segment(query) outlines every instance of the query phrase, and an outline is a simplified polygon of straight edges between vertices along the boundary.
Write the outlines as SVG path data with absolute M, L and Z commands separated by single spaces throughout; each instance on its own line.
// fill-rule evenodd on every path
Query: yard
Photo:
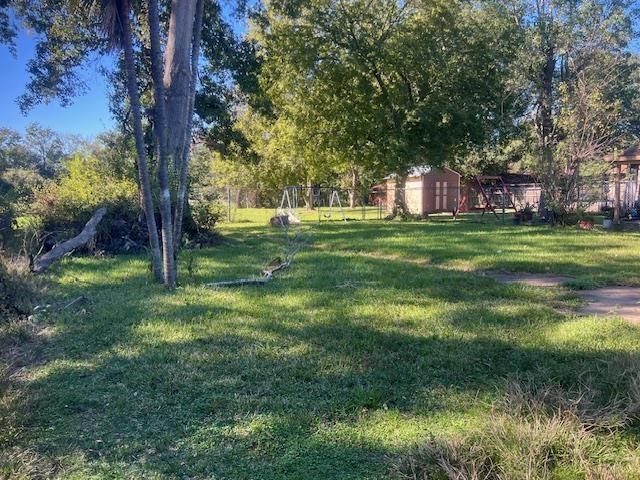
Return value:
M 62 478 L 369 479 L 388 478 L 393 466 L 425 438 L 448 438 L 491 422 L 492 403 L 504 395 L 508 380 L 521 379 L 571 392 L 589 375 L 602 396 L 613 396 L 621 388 L 609 367 L 614 360 L 634 361 L 640 352 L 640 329 L 615 318 L 581 318 L 574 311 L 581 301 L 570 289 L 548 289 L 498 283 L 483 271 L 546 272 L 574 276 L 571 287 L 623 284 L 640 286 L 640 234 L 506 225 L 470 217 L 457 221 L 445 219 L 427 222 L 327 222 L 300 226 L 309 245 L 297 256 L 293 265 L 265 286 L 215 290 L 202 285 L 207 282 L 250 276 L 283 251 L 283 232 L 251 222 L 224 225 L 225 242 L 219 246 L 181 254 L 181 286 L 172 294 L 151 281 L 145 257 L 70 258 L 53 270 L 52 302 L 63 302 L 84 295 L 88 300 L 42 316 L 45 327 L 26 354 L 27 367 L 16 375 L 0 408 L 8 426 L 0 436 L 14 467 L 5 467 L 6 474 L 53 472 Z M 616 455 L 634 450 L 640 432 L 632 427 L 613 432 Z

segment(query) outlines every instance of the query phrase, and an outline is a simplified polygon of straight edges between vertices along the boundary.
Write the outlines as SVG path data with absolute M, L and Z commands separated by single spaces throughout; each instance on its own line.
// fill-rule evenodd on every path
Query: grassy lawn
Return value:
M 387 478 L 391 464 L 428 435 L 451 436 L 490 421 L 490 404 L 503 394 L 509 379 L 520 378 L 569 390 L 591 375 L 606 396 L 620 387 L 606 369 L 613 358 L 635 359 L 640 351 L 640 330 L 617 319 L 579 318 L 571 311 L 581 302 L 571 291 L 501 284 L 480 273 L 484 270 L 547 272 L 575 276 L 574 287 L 614 284 L 640 285 L 640 234 L 504 225 L 467 218 L 457 222 L 449 220 L 409 223 L 383 222 L 326 222 L 301 226 L 309 243 L 292 265 L 266 286 L 216 291 L 202 286 L 206 282 L 250 276 L 283 250 L 283 233 L 254 222 L 223 225 L 224 245 L 182 253 L 181 285 L 173 295 L 152 283 L 144 257 L 70 258 L 52 271 L 55 301 L 86 295 L 87 304 L 49 313 L 45 330 L 39 337 L 35 361 L 16 380 L 24 393 L 4 408 L 13 410 L 18 428 L 15 437 L 0 436 L 15 457 L 42 469 L 51 468 L 60 478 L 371 479 Z M 638 431 L 630 429 L 615 434 L 618 447 L 623 452 L 638 442 Z
M 301 220 L 307 222 L 317 222 L 342 221 L 344 213 L 344 218 L 350 220 L 381 220 L 389 214 L 381 207 L 372 206 L 351 208 L 345 206 L 341 211 L 337 206 L 330 209 L 326 207 L 309 211 L 304 208 L 293 209 L 294 214 Z M 272 216 L 276 214 L 277 209 L 257 208 L 236 208 L 232 207 L 226 208 L 224 204 L 221 204 L 221 220 L 223 223 L 242 224 L 246 223 L 267 224 Z

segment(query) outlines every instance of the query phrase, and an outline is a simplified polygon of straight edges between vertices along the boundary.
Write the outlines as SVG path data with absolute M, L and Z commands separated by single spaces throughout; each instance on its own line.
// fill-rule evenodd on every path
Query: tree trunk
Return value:
M 153 272 L 156 279 L 162 281 L 163 276 L 161 255 L 157 227 L 155 219 L 152 192 L 145 148 L 140 102 L 137 82 L 131 30 L 129 20 L 129 5 L 127 0 L 118 2 L 118 14 L 120 18 L 123 37 L 123 47 L 125 59 L 125 67 L 127 79 L 127 90 L 130 101 L 137 158 L 137 163 L 141 196 L 148 230 Z
M 621 165 L 618 163 L 615 167 L 615 175 L 614 198 L 614 222 L 617 226 L 621 223 Z
M 314 197 L 314 187 L 312 183 L 313 182 L 307 182 L 307 195 L 305 201 L 308 212 L 314 210 L 315 206 Z
M 197 0 L 191 58 L 191 80 L 189 106 L 187 116 L 187 126 L 183 143 L 182 152 L 182 159 L 180 163 L 178 190 L 174 215 L 174 239 L 176 251 L 179 249 L 181 243 L 182 231 L 187 193 L 188 172 L 191 149 L 191 142 L 195 99 L 198 76 L 198 63 L 200 52 L 200 47 L 204 7 L 204 0 Z
M 166 108 L 168 117 L 172 122 L 171 129 L 167 138 L 168 144 L 168 152 L 173 160 L 176 173 L 180 171 L 180 166 L 186 134 L 190 102 L 191 78 L 191 58 L 193 38 L 194 21 L 196 13 L 196 0 L 172 0 L 168 34 L 165 55 L 164 87 L 166 92 Z
M 538 116 L 537 120 L 538 132 L 541 149 L 541 155 L 540 176 L 544 203 L 553 209 L 557 207 L 557 180 L 556 169 L 554 165 L 553 138 L 554 123 L 553 118 L 553 78 L 556 64 L 554 39 L 549 31 L 551 19 L 549 18 L 544 5 L 539 5 L 539 18 L 538 18 L 540 33 L 541 48 L 545 59 L 540 78 L 540 89 L 538 99 Z
M 148 9 L 151 50 L 151 60 L 154 96 L 155 105 L 154 110 L 154 125 L 159 156 L 158 169 L 158 174 L 160 189 L 160 209 L 162 224 L 163 264 L 164 272 L 164 283 L 166 288 L 171 289 L 175 288 L 176 275 L 174 249 L 171 204 L 171 196 L 169 184 L 167 141 L 167 122 L 164 92 L 162 55 L 160 41 L 160 32 L 158 8 L 158 0 L 149 0 Z
M 407 176 L 405 172 L 401 175 L 397 175 L 395 180 L 394 189 L 394 203 L 392 213 L 392 217 L 396 217 L 399 215 L 403 215 L 407 213 L 406 200 L 406 182 Z
M 358 181 L 358 172 L 356 167 L 352 167 L 351 172 L 352 176 L 351 181 L 351 191 L 349 195 L 349 201 L 351 209 L 355 208 L 356 204 Z

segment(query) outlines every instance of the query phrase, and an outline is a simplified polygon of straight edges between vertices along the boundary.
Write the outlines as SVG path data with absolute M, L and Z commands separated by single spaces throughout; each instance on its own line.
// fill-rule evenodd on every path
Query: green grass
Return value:
M 521 378 L 540 384 L 575 389 L 583 375 L 594 375 L 604 396 L 620 387 L 601 365 L 614 358 L 635 359 L 640 351 L 640 331 L 618 319 L 579 318 L 571 310 L 580 303 L 572 291 L 500 284 L 480 272 L 487 270 L 546 272 L 574 276 L 576 286 L 618 284 L 640 285 L 640 234 L 503 225 L 470 217 L 461 221 L 401 222 L 326 222 L 301 226 L 310 244 L 296 257 L 294 265 L 265 286 L 213 291 L 203 283 L 253 275 L 283 249 L 283 234 L 259 223 L 224 225 L 225 244 L 181 255 L 181 286 L 171 295 L 151 281 L 146 259 L 134 256 L 111 258 L 70 258 L 54 268 L 52 275 L 56 302 L 85 295 L 87 304 L 51 313 L 39 341 L 37 360 L 14 381 L 24 393 L 9 405 L 22 433 L 11 439 L 0 437 L 15 467 L 27 461 L 62 478 L 369 479 L 387 478 L 392 462 L 428 436 L 464 432 L 489 420 L 490 404 L 503 394 L 508 379 Z M 617 433 L 622 451 L 638 441 L 637 431 Z
M 303 208 L 294 209 L 293 211 L 298 218 L 304 222 L 330 222 L 343 220 L 343 214 L 346 219 L 353 220 L 380 220 L 389 214 L 384 209 L 373 206 L 350 208 L 345 206 L 342 211 L 336 207 L 330 208 L 324 207 L 310 211 Z M 276 209 L 256 208 L 237 208 L 231 207 L 227 208 L 224 204 L 221 204 L 221 222 L 224 224 L 235 224 L 252 223 L 265 225 L 269 223 L 270 218 L 276 214 Z

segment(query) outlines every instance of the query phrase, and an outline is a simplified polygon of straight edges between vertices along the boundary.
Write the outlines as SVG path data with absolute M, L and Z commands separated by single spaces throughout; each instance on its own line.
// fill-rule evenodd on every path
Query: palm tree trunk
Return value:
M 180 164 L 179 183 L 174 218 L 174 239 L 176 251 L 178 250 L 181 242 L 183 220 L 187 189 L 188 171 L 190 156 L 195 98 L 198 75 L 198 65 L 204 8 L 204 0 L 197 0 L 191 58 L 191 79 L 190 100 L 187 119 L 187 126 L 183 143 L 182 158 Z
M 158 8 L 158 0 L 149 0 L 148 5 L 149 26 L 150 32 L 152 74 L 155 105 L 154 112 L 155 121 L 154 125 L 159 156 L 158 169 L 158 175 L 161 194 L 160 199 L 160 205 L 163 253 L 164 283 L 166 288 L 171 289 L 175 288 L 176 275 L 171 207 L 171 196 L 169 182 L 167 143 L 167 121 L 165 107 L 162 54 L 160 43 L 160 32 Z
M 162 264 L 157 227 L 155 219 L 152 193 L 144 141 L 139 93 L 137 82 L 131 30 L 129 19 L 129 5 L 127 0 L 118 2 L 118 12 L 121 22 L 123 38 L 123 47 L 125 59 L 125 67 L 127 79 L 127 87 L 131 108 L 137 158 L 137 163 L 143 208 L 145 213 L 152 259 L 152 267 L 155 278 L 161 282 L 163 277 Z
M 172 128 L 168 135 L 168 151 L 173 161 L 176 173 L 180 171 L 180 166 L 182 159 L 182 153 L 187 127 L 187 120 L 189 111 L 191 82 L 191 57 L 194 33 L 194 21 L 196 14 L 196 0 L 172 0 L 168 36 L 166 45 L 164 71 L 164 86 L 166 94 L 166 111 L 172 122 Z

